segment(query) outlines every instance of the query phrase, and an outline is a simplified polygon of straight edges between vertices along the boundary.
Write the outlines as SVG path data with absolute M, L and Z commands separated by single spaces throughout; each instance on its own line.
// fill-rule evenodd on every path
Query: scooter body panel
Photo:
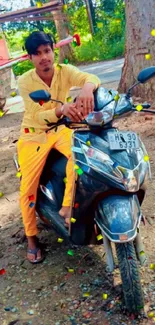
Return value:
M 80 245 L 88 244 L 93 230 L 95 211 L 99 211 L 96 221 L 101 230 L 112 240 L 118 241 L 121 234 L 129 232 L 127 240 L 131 240 L 136 234 L 136 226 L 141 215 L 140 208 L 138 205 L 138 200 L 136 195 L 120 196 L 116 195 L 116 197 L 112 196 L 103 200 L 99 201 L 100 195 L 105 194 L 114 189 L 118 189 L 125 193 L 125 188 L 123 183 L 118 182 L 116 178 L 112 178 L 107 165 L 103 161 L 101 170 L 99 165 L 94 168 L 88 161 L 85 154 L 81 149 L 83 145 L 87 145 L 89 140 L 89 147 L 93 150 L 98 150 L 108 155 L 116 163 L 126 168 L 133 169 L 138 163 L 138 158 L 139 152 L 122 150 L 114 152 L 110 150 L 108 140 L 108 132 L 117 132 L 112 128 L 107 130 L 103 130 L 98 133 L 85 131 L 74 131 L 73 136 L 73 158 L 75 162 L 83 172 L 78 178 L 76 184 L 76 188 L 74 202 L 72 212 L 72 217 L 77 221 L 71 224 L 71 230 L 70 235 L 66 235 L 66 228 L 59 215 L 58 212 L 62 204 L 65 186 L 64 179 L 67 160 L 64 156 L 58 154 L 58 159 L 53 161 L 49 161 L 45 167 L 46 174 L 50 175 L 50 179 L 45 177 L 44 187 L 40 188 L 38 192 L 38 199 L 37 210 L 38 214 L 43 214 L 59 233 L 64 236 L 70 238 L 75 244 Z M 132 224 L 135 219 L 135 211 L 138 211 L 137 216 L 136 223 Z M 118 211 L 109 207 L 115 205 L 118 209 Z M 143 183 L 145 172 L 141 177 L 141 183 Z M 97 210 L 94 203 L 98 201 L 98 206 Z M 147 170 L 148 166 L 144 163 L 144 169 Z M 104 202 L 102 209 L 100 205 Z M 126 222 L 123 222 L 126 215 Z M 119 234 L 117 229 L 121 229 Z M 126 214 L 124 210 L 126 206 Z M 113 200 L 116 201 L 113 205 Z M 64 231 L 61 230 L 64 226 Z
M 130 195 L 126 196 L 116 195 L 110 195 L 101 201 L 98 206 L 98 210 L 96 212 L 96 216 L 95 220 L 102 231 L 111 241 L 116 242 L 127 242 L 133 240 L 136 236 L 139 225 L 141 218 L 141 210 L 137 195 Z

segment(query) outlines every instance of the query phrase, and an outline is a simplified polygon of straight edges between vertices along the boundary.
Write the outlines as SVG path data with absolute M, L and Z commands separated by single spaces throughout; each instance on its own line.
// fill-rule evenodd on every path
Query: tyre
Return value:
M 143 295 L 140 278 L 135 250 L 133 243 L 134 242 L 127 242 L 129 243 L 120 244 L 116 244 L 116 250 L 118 261 L 120 271 L 121 275 L 123 291 L 125 302 L 126 307 L 129 312 L 138 314 L 139 311 L 143 309 L 144 305 L 144 300 Z

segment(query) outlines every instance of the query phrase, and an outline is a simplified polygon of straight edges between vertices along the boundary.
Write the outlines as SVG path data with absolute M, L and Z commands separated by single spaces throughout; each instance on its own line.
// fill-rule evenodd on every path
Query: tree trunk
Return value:
M 125 0 L 126 4 L 126 39 L 125 60 L 122 72 L 121 80 L 119 86 L 119 92 L 126 92 L 129 87 L 135 82 L 138 74 L 141 70 L 147 67 L 155 65 L 155 37 L 151 36 L 151 32 L 155 27 L 155 0 Z M 135 87 L 133 94 L 137 97 L 139 97 L 143 100 L 149 100 L 153 101 L 155 94 L 155 78 L 154 78 L 145 84 Z M 151 54 L 151 60 L 146 60 L 145 55 L 149 53 Z
M 59 11 L 52 12 L 54 18 L 55 26 L 56 24 L 56 29 L 58 34 L 59 40 L 61 40 L 67 37 L 68 37 L 69 33 L 67 21 L 67 16 L 59 10 Z M 64 59 L 68 59 L 69 62 L 75 62 L 75 57 L 73 49 L 71 44 L 70 44 L 60 47 L 59 52 L 59 63 L 63 63 L 64 61 Z
M 90 9 L 93 23 L 93 27 L 96 27 L 96 16 L 95 9 L 95 5 L 92 0 L 89 0 Z
M 94 29 L 93 20 L 92 13 L 93 5 L 91 1 L 89 0 L 85 0 L 87 13 L 89 24 L 90 28 L 90 32 L 91 32 L 93 36 L 94 33 Z

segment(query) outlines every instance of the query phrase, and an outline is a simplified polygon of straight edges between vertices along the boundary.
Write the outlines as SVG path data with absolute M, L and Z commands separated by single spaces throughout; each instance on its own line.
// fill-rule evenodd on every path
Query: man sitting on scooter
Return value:
M 73 165 L 71 149 L 71 139 L 72 131 L 64 126 L 58 127 L 57 131 L 53 130 L 47 133 L 45 132 L 48 128 L 48 122 L 57 122 L 62 115 L 69 117 L 73 121 L 78 122 L 82 120 L 89 112 L 93 111 L 94 105 L 93 91 L 99 86 L 100 81 L 96 76 L 86 73 L 80 71 L 76 68 L 69 64 L 64 64 L 58 65 L 54 63 L 53 41 L 49 35 L 43 32 L 37 31 L 30 34 L 26 40 L 25 45 L 30 60 L 33 64 L 35 68 L 25 73 L 19 78 L 18 85 L 20 94 L 23 98 L 25 106 L 25 110 L 24 117 L 22 122 L 20 138 L 18 142 L 18 157 L 22 176 L 20 190 L 20 203 L 25 231 L 28 241 L 27 259 L 32 263 L 39 263 L 43 258 L 41 251 L 37 245 L 36 234 L 37 236 L 37 230 L 35 210 L 35 205 L 37 197 L 37 189 L 40 177 L 48 155 L 52 148 L 56 149 L 67 157 L 68 161 L 66 169 L 66 174 L 67 180 L 62 207 L 59 213 L 68 223 L 70 215 L 71 196 L 71 192 L 73 181 Z M 32 101 L 29 96 L 30 93 L 42 89 L 46 90 L 50 93 L 52 98 L 60 101 L 65 102 L 63 106 L 59 103 L 51 102 L 39 104 Z M 70 88 L 74 86 L 81 87 L 81 91 L 75 103 L 66 103 L 69 93 Z

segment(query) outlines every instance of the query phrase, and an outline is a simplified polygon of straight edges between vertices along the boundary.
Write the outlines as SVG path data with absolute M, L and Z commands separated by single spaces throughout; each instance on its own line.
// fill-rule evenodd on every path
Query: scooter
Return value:
M 64 240 L 69 243 L 76 245 L 88 245 L 92 243 L 103 244 L 106 254 L 106 260 L 109 272 L 113 271 L 115 267 L 113 255 L 113 251 L 111 243 L 115 243 L 116 251 L 122 282 L 125 303 L 127 310 L 131 313 L 138 313 L 144 308 L 144 301 L 138 267 L 137 258 L 143 266 L 146 262 L 146 257 L 140 233 L 140 224 L 143 220 L 143 216 L 141 210 L 141 205 L 144 199 L 147 180 L 151 177 L 149 159 L 147 152 L 144 145 L 139 137 L 135 132 L 125 131 L 119 131 L 111 125 L 115 119 L 120 117 L 125 114 L 141 110 L 154 113 L 149 104 L 145 103 L 136 107 L 133 103 L 131 96 L 132 89 L 140 83 L 144 83 L 155 76 L 155 67 L 151 67 L 143 70 L 139 73 L 136 83 L 128 90 L 127 94 L 120 94 L 113 90 L 109 90 L 99 87 L 94 93 L 94 111 L 87 116 L 84 120 L 78 123 L 72 122 L 66 117 L 59 119 L 57 123 L 48 123 L 46 133 L 62 124 L 73 129 L 72 142 L 72 149 L 75 173 L 75 181 L 73 185 L 72 202 L 72 211 L 69 229 L 66 228 L 64 219 L 60 217 L 58 212 L 61 207 L 65 186 L 65 181 L 66 177 L 65 173 L 67 160 L 62 154 L 52 149 L 48 157 L 47 161 L 40 179 L 36 208 L 37 214 L 46 225 L 53 227 L 58 234 L 60 242 Z M 42 103 L 40 102 L 54 101 L 49 93 L 43 90 L 39 90 L 34 92 L 30 93 L 30 98 L 35 102 Z M 17 159 L 15 158 L 16 167 L 19 168 Z

